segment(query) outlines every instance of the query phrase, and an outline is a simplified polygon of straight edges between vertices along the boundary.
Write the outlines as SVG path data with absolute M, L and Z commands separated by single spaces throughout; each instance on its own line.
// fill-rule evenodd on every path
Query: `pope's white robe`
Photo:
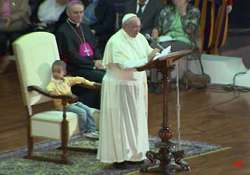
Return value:
M 103 79 L 102 88 L 100 118 L 100 129 L 99 144 L 97 158 L 102 162 L 109 163 L 127 161 L 140 161 L 145 159 L 145 153 L 149 150 L 147 117 L 148 113 L 148 108 L 147 101 L 148 103 L 147 79 L 145 71 L 141 72 L 137 72 L 133 67 L 145 64 L 147 61 L 148 56 L 153 50 L 149 45 L 147 41 L 142 34 L 139 33 L 135 38 L 131 38 L 122 28 L 116 34 L 111 37 L 106 46 L 104 55 L 103 62 L 107 69 L 107 71 Z

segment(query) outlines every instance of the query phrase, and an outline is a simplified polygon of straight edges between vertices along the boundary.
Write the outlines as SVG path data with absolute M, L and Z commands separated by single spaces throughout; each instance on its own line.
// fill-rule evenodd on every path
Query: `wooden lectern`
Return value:
M 179 150 L 176 152 L 175 145 L 169 141 L 171 140 L 173 134 L 169 127 L 168 114 L 168 99 L 169 77 L 170 73 L 175 69 L 173 63 L 187 55 L 191 54 L 193 50 L 189 49 L 188 50 L 184 50 L 173 52 L 163 58 L 148 62 L 147 64 L 137 68 L 138 71 L 142 71 L 154 68 L 158 69 L 162 73 L 163 77 L 163 123 L 162 127 L 159 131 L 159 137 L 161 138 L 161 142 L 159 145 L 159 152 L 157 153 L 150 151 L 147 152 L 146 157 L 151 161 L 152 165 L 147 165 L 140 170 L 144 172 L 151 170 L 161 172 L 161 174 L 168 175 L 174 175 L 176 170 L 183 170 L 188 171 L 190 168 L 187 163 L 183 160 L 184 152 Z M 149 168 L 157 166 L 156 165 L 158 159 L 160 162 L 160 166 L 156 168 Z

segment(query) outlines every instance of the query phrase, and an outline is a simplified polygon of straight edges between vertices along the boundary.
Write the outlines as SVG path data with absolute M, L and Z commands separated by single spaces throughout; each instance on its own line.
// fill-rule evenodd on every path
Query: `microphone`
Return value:
M 165 50 L 163 49 L 165 48 L 156 41 L 152 38 L 150 34 L 146 33 L 145 36 L 145 38 L 154 44 L 156 44 L 157 48 L 158 46 L 161 50 Z

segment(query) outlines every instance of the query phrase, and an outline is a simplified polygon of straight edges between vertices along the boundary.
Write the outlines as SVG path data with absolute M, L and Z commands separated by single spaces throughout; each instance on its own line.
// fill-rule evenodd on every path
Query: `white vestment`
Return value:
M 147 117 L 148 113 L 147 108 L 148 96 L 146 75 L 145 71 L 141 72 L 136 71 L 133 67 L 145 64 L 149 54 L 152 50 L 144 36 L 140 33 L 134 38 L 129 37 L 125 31 L 122 29 L 110 38 L 106 46 L 104 55 L 103 62 L 107 69 L 107 71 L 103 79 L 102 88 L 100 118 L 100 132 L 99 145 L 97 157 L 102 162 L 108 163 L 128 161 L 140 161 L 145 159 L 145 153 L 149 150 Z

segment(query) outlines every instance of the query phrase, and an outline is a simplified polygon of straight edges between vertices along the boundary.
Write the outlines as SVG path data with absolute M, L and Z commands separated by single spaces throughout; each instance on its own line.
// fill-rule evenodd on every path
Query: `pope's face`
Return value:
M 69 10 L 68 10 L 67 14 L 70 19 L 71 20 L 76 23 L 77 23 L 77 24 L 82 22 L 83 17 L 84 7 L 80 4 L 74 4 L 74 6 L 73 4 Z
M 136 37 L 138 33 L 139 33 L 141 28 L 141 24 L 140 19 L 136 17 L 136 18 L 132 20 L 126 25 L 126 29 L 125 30 L 129 36 L 134 38 L 135 37 Z

